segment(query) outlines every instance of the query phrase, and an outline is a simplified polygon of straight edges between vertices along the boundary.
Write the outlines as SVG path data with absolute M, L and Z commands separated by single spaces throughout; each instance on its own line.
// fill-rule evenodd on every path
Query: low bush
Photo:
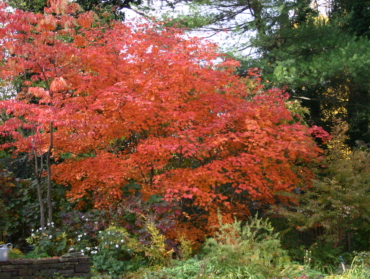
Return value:
M 55 228 L 51 224 L 50 228 L 46 228 L 43 230 L 40 228 L 32 232 L 31 236 L 26 239 L 27 242 L 35 247 L 34 252 L 37 254 L 46 254 L 50 256 L 59 256 L 67 252 L 69 245 L 67 235 L 65 231 L 61 229 Z
M 182 261 L 173 261 L 171 266 L 156 270 L 141 270 L 141 273 L 128 278 L 178 278 L 182 279 L 199 278 L 246 278 L 255 279 L 278 278 L 322 278 L 322 274 L 310 269 L 308 265 L 302 265 L 298 263 L 292 263 L 289 258 L 286 250 L 282 249 L 278 233 L 274 232 L 273 228 L 268 220 L 263 220 L 256 217 L 251 219 L 246 224 L 236 221 L 231 224 L 223 224 L 220 218 L 220 227 L 218 232 L 214 237 L 207 240 L 204 245 L 201 259 L 194 258 Z
M 240 274 L 241 277 L 253 275 L 257 278 L 273 278 L 280 275 L 284 271 L 285 265 L 289 263 L 290 261 L 286 250 L 282 249 L 278 233 L 274 233 L 274 229 L 269 221 L 260 219 L 256 216 L 243 225 L 240 221 L 235 221 L 231 224 L 223 224 L 220 216 L 220 228 L 213 238 L 208 239 L 205 244 L 205 248 L 206 254 L 204 260 L 209 262 L 216 267 L 217 271 L 216 273 L 220 275 L 235 274 Z
M 155 267 L 159 268 L 170 265 L 172 261 L 173 250 L 167 250 L 165 242 L 165 238 L 151 221 L 146 222 L 146 228 L 150 235 L 149 242 L 144 244 L 139 241 L 132 234 L 128 233 L 126 229 L 112 226 L 98 234 L 98 246 L 93 249 L 96 249 L 90 252 L 92 258 L 94 270 L 101 275 L 108 274 L 113 278 L 120 278 L 130 272 L 134 272 L 143 267 Z
M 10 250 L 9 249 L 8 258 L 11 259 L 19 259 L 25 256 L 24 255 L 20 250 L 18 250 L 20 249 L 14 248 Z

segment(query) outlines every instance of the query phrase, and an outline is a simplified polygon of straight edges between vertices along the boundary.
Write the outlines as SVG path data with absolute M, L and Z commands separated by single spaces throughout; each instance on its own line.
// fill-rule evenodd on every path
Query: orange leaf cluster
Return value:
M 105 25 L 96 22 L 92 13 L 72 14 L 77 10 L 77 6 L 62 5 L 64 1 L 56 1 L 59 6 L 42 15 L 17 11 L 13 13 L 7 12 L 1 3 L 0 23 L 3 27 L 0 32 L 1 47 L 3 62 L 0 67 L 1 77 L 8 80 L 21 77 L 27 80 L 17 99 L 1 101 L 0 106 L 11 118 L 0 125 L 0 134 L 13 136 L 14 141 L 10 144 L 20 151 L 38 150 L 45 153 L 49 136 L 49 123 L 53 122 L 54 132 L 53 158 L 58 162 L 53 167 L 53 175 L 56 182 L 71 185 L 69 196 L 72 200 L 91 194 L 97 207 L 104 207 L 121 197 L 121 186 L 132 180 L 141 185 L 143 196 L 159 194 L 168 200 L 189 203 L 213 223 L 218 206 L 230 216 L 248 214 L 251 206 L 276 203 L 278 191 L 289 191 L 303 183 L 308 183 L 312 174 L 305 167 L 305 163 L 314 160 L 320 152 L 309 135 L 308 128 L 298 123 L 293 123 L 291 113 L 285 108 L 283 91 L 276 89 L 263 91 L 254 73 L 254 78 L 240 78 L 233 73 L 238 63 L 218 53 L 215 45 L 195 38 L 185 38 L 181 31 L 152 24 L 133 25 L 117 22 Z

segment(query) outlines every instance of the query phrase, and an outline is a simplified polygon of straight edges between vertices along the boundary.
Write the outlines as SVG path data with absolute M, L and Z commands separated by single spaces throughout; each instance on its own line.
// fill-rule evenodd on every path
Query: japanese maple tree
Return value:
M 146 198 L 154 194 L 160 195 L 165 199 L 181 203 L 189 221 L 203 219 L 205 224 L 215 224 L 218 207 L 225 217 L 248 215 L 250 206 L 258 204 L 273 204 L 280 199 L 279 192 L 290 191 L 299 185 L 309 186 L 312 174 L 306 166 L 321 153 L 310 136 L 308 128 L 293 119 L 285 104 L 286 96 L 282 90 L 274 89 L 264 92 L 258 81 L 258 75 L 253 74 L 247 78 L 241 78 L 233 74 L 238 63 L 218 53 L 215 45 L 196 38 L 188 38 L 179 30 L 154 24 L 100 23 L 92 12 L 82 13 L 77 4 L 59 0 L 50 2 L 51 6 L 42 15 L 18 11 L 13 13 L 5 10 L 5 3 L 1 4 L 0 23 L 3 27 L 0 32 L 2 62 L 0 67 L 2 80 L 23 81 L 16 99 L 1 101 L 0 106 L 8 118 L 0 127 L 2 135 L 11 136 L 13 140 L 2 147 L 13 148 L 14 152 L 30 152 L 37 149 L 42 154 L 48 151 L 55 163 L 52 168 L 52 177 L 56 182 L 72 186 L 68 197 L 75 200 L 89 195 L 97 207 L 103 208 L 120 199 L 122 186 L 132 181 L 142 186 L 142 196 Z

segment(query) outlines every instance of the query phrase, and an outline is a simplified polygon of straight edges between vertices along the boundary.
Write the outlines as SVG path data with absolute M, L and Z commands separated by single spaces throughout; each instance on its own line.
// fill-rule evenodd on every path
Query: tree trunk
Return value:
M 51 196 L 51 165 L 50 160 L 51 152 L 53 145 L 53 129 L 52 131 L 53 126 L 53 122 L 50 122 L 50 137 L 49 146 L 46 156 L 47 154 L 47 162 L 46 160 L 47 168 L 47 195 L 48 215 L 48 220 L 49 228 L 51 228 L 52 224 L 51 225 L 53 218 L 52 197 Z
M 41 229 L 44 233 L 45 229 L 45 211 L 43 201 L 41 184 L 42 184 L 41 178 L 43 163 L 41 158 L 40 162 L 40 166 L 38 165 L 37 154 L 35 150 L 33 151 L 34 159 L 33 170 L 36 177 L 37 185 L 38 198 L 39 202 L 40 212 L 40 221 Z

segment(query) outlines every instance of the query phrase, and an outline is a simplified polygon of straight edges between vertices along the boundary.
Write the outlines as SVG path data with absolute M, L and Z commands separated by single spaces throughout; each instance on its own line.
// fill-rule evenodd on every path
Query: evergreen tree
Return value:
M 319 7 L 314 5 L 311 0 L 265 0 L 259 1 L 223 0 L 211 1 L 197 0 L 191 2 L 191 15 L 181 15 L 173 18 L 172 23 L 176 23 L 191 29 L 219 32 L 227 29 L 239 38 L 237 45 L 232 45 L 232 49 L 253 49 L 253 55 L 246 57 L 229 53 L 242 61 L 242 66 L 239 70 L 239 75 L 245 75 L 248 68 L 259 67 L 262 71 L 266 87 L 279 87 L 286 86 L 292 97 L 302 100 L 304 106 L 310 108 L 311 114 L 311 124 L 321 125 L 328 129 L 332 126 L 332 116 L 340 117 L 350 124 L 348 142 L 351 146 L 355 145 L 356 140 L 370 142 L 369 120 L 370 116 L 370 102 L 368 76 L 368 71 L 370 60 L 370 44 L 368 37 L 370 22 L 370 12 L 368 8 L 370 1 L 362 0 L 340 0 L 330 1 L 326 16 L 319 14 Z M 170 3 L 174 5 L 184 2 L 180 0 Z

